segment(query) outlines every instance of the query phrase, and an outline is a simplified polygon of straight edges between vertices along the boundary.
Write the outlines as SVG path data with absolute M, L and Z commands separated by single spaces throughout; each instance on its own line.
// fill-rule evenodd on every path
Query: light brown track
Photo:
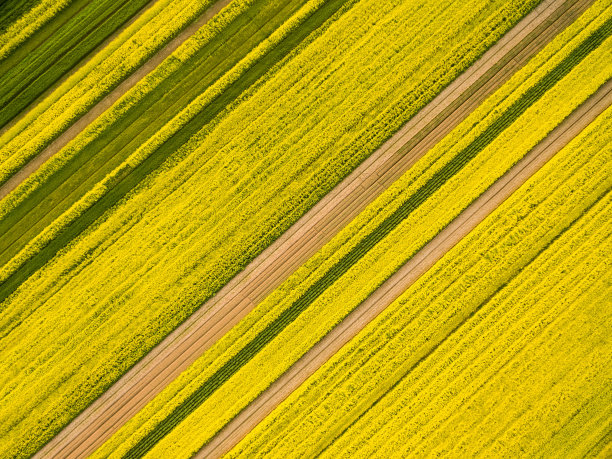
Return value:
M 407 289 L 524 183 L 600 114 L 612 104 L 612 79 L 560 124 L 549 135 L 466 209 L 369 297 L 352 312 L 246 408 L 220 431 L 212 440 L 196 454 L 194 458 L 219 458 L 233 447 L 289 395 Z
M 545 0 L 411 120 L 396 134 L 357 168 L 239 274 L 140 361 L 38 453 L 36 457 L 83 457 L 91 453 L 183 371 L 301 265 L 410 167 L 489 95 L 505 82 L 513 73 L 588 7 L 591 1 L 564 2 L 560 0 Z
M 233 0 L 218 0 L 209 7 L 199 18 L 187 27 L 115 88 L 74 123 L 56 139 L 6 181 L 0 188 L 0 199 L 2 199 L 17 187 L 49 159 L 58 152 L 79 134 L 93 121 L 110 107 L 121 97 L 152 71 L 164 60 L 223 8 Z

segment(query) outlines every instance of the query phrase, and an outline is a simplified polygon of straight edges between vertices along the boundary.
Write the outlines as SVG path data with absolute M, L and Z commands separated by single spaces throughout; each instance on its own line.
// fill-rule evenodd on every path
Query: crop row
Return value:
M 84 113 L 113 89 L 124 79 L 155 53 L 212 4 L 212 0 L 194 3 L 187 0 L 172 1 L 168 0 L 161 0 L 146 11 L 133 23 L 115 39 L 72 75 L 0 137 L 0 182 L 4 182 L 13 173 L 50 143 Z
M 41 1 L 39 0 L 6 0 L 3 4 L 3 8 L 0 12 L 0 36 L 4 36 L 0 40 L 3 43 L 9 39 L 4 35 L 8 28 L 20 18 L 25 15 Z
M 439 405 L 424 411 L 434 396 L 446 401 L 445 383 L 440 387 L 430 385 L 430 380 L 447 371 L 449 384 L 464 366 L 477 359 L 497 356 L 467 344 L 457 350 L 452 344 L 475 329 L 473 337 L 479 336 L 484 328 L 493 336 L 514 332 L 503 321 L 494 326 L 480 325 L 483 315 L 493 312 L 490 320 L 495 323 L 509 310 L 519 317 L 528 304 L 518 307 L 516 294 L 502 307 L 496 306 L 497 298 L 505 298 L 507 290 L 496 291 L 524 269 L 522 277 L 537 282 L 544 279 L 549 288 L 557 286 L 553 278 L 531 277 L 529 273 L 538 266 L 554 271 L 560 259 L 580 266 L 581 258 L 573 250 L 576 244 L 555 242 L 552 249 L 547 246 L 600 197 L 609 190 L 612 182 L 605 174 L 606 165 L 612 160 L 610 149 L 601 154 L 610 139 L 605 130 L 612 118 L 612 110 L 562 151 L 410 288 L 350 343 L 327 363 L 238 445 L 233 455 L 296 454 L 312 455 L 322 451 L 331 456 L 367 454 L 367 450 L 355 451 L 359 447 L 384 447 L 370 440 L 378 428 L 377 417 L 406 426 L 415 418 L 415 426 L 424 424 L 438 413 Z M 591 255 L 599 242 L 606 237 L 605 222 L 609 220 L 610 201 L 608 196 L 588 212 L 594 219 L 580 218 L 562 238 L 577 236 L 578 246 L 583 242 Z M 395 391 L 399 380 L 416 382 L 412 388 L 401 393 L 415 408 L 404 417 L 398 415 L 399 410 L 378 400 L 389 390 Z M 463 386 L 462 381 L 457 379 L 458 392 Z M 537 321 L 541 316 L 536 313 L 532 318 Z
M 97 0 L 92 2 L 73 1 L 67 9 L 54 17 L 53 21 L 62 24 L 55 28 L 52 23 L 45 26 L 38 35 L 21 44 L 17 52 L 1 64 L 3 70 L 0 79 L 0 105 L 4 108 L 0 114 L 0 127 L 19 113 L 67 72 L 147 3 L 148 0 L 127 1 L 123 0 Z M 64 18 L 68 13 L 72 13 L 69 18 Z
M 566 456 L 575 458 L 586 457 L 606 457 L 611 448 L 609 441 L 610 426 L 609 421 L 612 416 L 612 394 L 607 390 L 603 389 L 578 407 L 574 415 L 563 424 L 559 426 L 556 434 L 540 447 L 542 457 L 552 457 L 563 451 Z
M 24 11 L 24 14 L 17 17 L 13 23 L 4 25 L 5 29 L 0 37 L 0 61 L 4 60 L 9 54 L 29 37 L 47 23 L 59 12 L 70 4 L 74 0 L 39 0 L 28 11 Z
M 83 228 L 119 200 L 190 138 L 195 133 L 221 113 L 274 65 L 283 58 L 337 9 L 348 2 L 341 0 L 327 2 L 282 36 L 280 40 L 267 41 L 257 52 L 247 58 L 246 65 L 231 67 L 256 46 L 274 28 L 286 20 L 302 1 L 282 2 L 282 7 L 275 1 L 263 1 L 234 3 L 206 26 L 112 108 L 93 123 L 73 142 L 58 154 L 1 204 L 0 232 L 3 236 L 0 245 L 0 264 L 7 261 L 90 189 L 130 155 L 138 145 L 146 142 L 190 101 L 210 87 L 220 75 L 223 80 L 220 89 L 208 94 L 175 128 L 164 133 L 163 138 L 138 161 L 130 158 L 132 166 L 121 171 L 120 179 L 113 184 L 112 191 L 96 201 L 87 212 L 87 218 L 79 214 L 77 226 Z M 44 256 L 37 254 L 36 260 L 28 260 L 28 266 L 20 270 L 19 277 L 24 278 L 26 269 L 30 272 L 53 256 L 55 251 L 47 249 Z M 54 241 L 54 247 L 64 247 L 74 235 L 62 232 L 60 238 Z M 186 58 L 189 46 L 192 58 Z M 210 69 L 207 76 L 202 68 Z
M 206 408 L 200 410 L 207 413 L 205 430 L 213 434 L 242 406 L 250 401 L 246 396 L 238 403 L 235 397 L 242 397 L 246 386 L 251 387 L 251 398 L 266 387 L 281 370 L 291 364 L 329 329 L 390 275 L 449 221 L 503 173 L 562 119 L 607 77 L 603 75 L 595 79 L 597 83 L 576 99 L 563 95 L 560 99 L 567 105 L 560 114 L 549 109 L 538 132 L 525 136 L 531 129 L 533 117 L 523 120 L 520 130 L 511 133 L 489 153 L 468 172 L 454 179 L 418 213 L 408 220 L 403 222 L 423 201 L 424 190 L 432 190 L 424 196 L 430 197 L 438 187 L 439 171 L 449 171 L 448 164 L 455 166 L 454 158 L 484 147 L 481 137 L 492 138 L 489 126 L 499 126 L 498 119 L 507 119 L 503 111 L 475 128 L 474 116 L 458 129 L 463 137 L 465 126 L 472 126 L 468 147 L 458 146 L 451 152 L 438 148 L 426 157 L 337 237 L 300 271 L 203 356 L 185 376 L 146 409 L 107 445 L 126 449 L 131 444 L 130 455 L 139 456 L 192 413 L 237 372 L 244 374 L 243 366 L 255 357 L 261 362 L 275 362 L 272 369 L 269 363 L 264 366 L 266 372 L 257 376 L 248 375 L 249 384 L 237 378 L 233 392 L 228 389 Z M 278 335 L 294 336 L 284 329 L 290 326 L 294 330 L 307 330 L 304 340 L 293 346 L 285 346 L 294 350 L 281 365 L 273 352 L 285 347 L 273 341 Z M 523 107 L 515 102 L 528 93 L 531 81 L 506 100 L 497 100 L 479 111 L 478 116 L 486 118 L 495 106 L 522 113 Z M 300 318 L 299 325 L 292 324 L 309 306 L 317 311 L 308 314 L 326 314 L 311 321 L 324 327 L 317 333 Z M 561 94 L 585 77 L 580 71 L 556 91 Z M 533 107 L 532 113 L 538 113 L 542 106 L 555 107 L 559 101 L 559 96 Z M 395 229 L 401 221 L 403 227 L 379 247 L 372 248 Z M 353 287 L 357 275 L 362 279 L 359 295 L 355 298 Z M 524 143 L 519 142 L 512 155 L 508 155 L 508 145 L 517 145 L 516 136 L 528 140 Z M 257 354 L 272 341 L 273 349 L 264 349 L 265 358 Z M 460 197 L 451 195 L 460 185 L 463 193 Z M 134 433 L 138 441 L 127 440 L 128 431 Z M 541 80 L 548 73 L 545 68 L 540 75 Z M 437 158 L 436 170 L 429 170 Z M 452 143 L 456 145 L 461 137 L 455 137 Z M 193 428 L 203 434 L 204 427 Z M 218 411 L 218 418 L 210 413 Z M 526 73 L 524 80 L 533 75 Z M 329 304 L 330 299 L 338 303 Z
M 260 85 L 249 98 L 236 105 L 218 124 L 201 134 L 178 153 L 181 160 L 162 168 L 122 205 L 80 237 L 55 260 L 37 272 L 4 303 L 3 321 L 11 332 L 2 340 L 2 353 L 20 362 L 3 375 L 2 429 L 11 428 L 24 443 L 11 446 L 19 451 L 31 451 L 85 406 L 222 285 L 369 153 L 368 142 L 376 138 L 376 145 L 393 131 L 388 108 L 399 95 L 413 93 L 423 98 L 414 111 L 433 96 L 519 18 L 534 3 L 478 2 L 466 6 L 465 23 L 458 23 L 455 4 L 425 5 L 425 17 L 413 18 L 421 3 L 385 4 L 364 0 L 336 19 L 324 33 L 292 55 L 272 77 Z M 455 45 L 458 32 L 471 34 L 464 43 Z M 391 120 L 399 125 L 414 113 L 408 112 Z M 212 209 L 233 209 L 219 215 Z M 44 378 L 45 389 L 34 388 Z M 418 73 L 424 61 L 432 63 Z M 31 333 L 43 338 L 29 341 Z M 398 24 L 381 21 L 385 16 Z M 383 120 L 387 129 L 378 130 Z M 35 345 L 24 348 L 26 341 Z

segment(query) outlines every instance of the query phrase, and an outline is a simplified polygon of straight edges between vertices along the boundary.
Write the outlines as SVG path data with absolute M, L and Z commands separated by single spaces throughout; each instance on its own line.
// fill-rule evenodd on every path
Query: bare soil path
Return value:
M 350 314 L 265 391 L 217 434 L 210 443 L 200 450 L 194 457 L 199 458 L 214 458 L 222 456 L 234 446 L 299 386 L 406 290 L 444 255 L 500 205 L 505 200 L 600 114 L 612 104 L 612 79 L 570 115 L 541 142 L 465 210 L 397 272 Z
M 233 326 L 359 213 L 482 102 L 589 6 L 592 0 L 546 0 L 522 20 L 497 43 L 328 194 L 277 240 L 186 321 L 167 337 L 42 449 L 35 457 L 85 457 L 97 448 Z
M 74 123 L 56 139 L 6 181 L 0 188 L 0 199 L 2 199 L 17 187 L 43 164 L 71 141 L 99 116 L 109 108 L 121 97 L 152 71 L 173 52 L 214 16 L 232 1 L 230 0 L 219 0 L 212 5 L 195 21 L 187 27 L 164 47 L 155 54 L 133 73 Z

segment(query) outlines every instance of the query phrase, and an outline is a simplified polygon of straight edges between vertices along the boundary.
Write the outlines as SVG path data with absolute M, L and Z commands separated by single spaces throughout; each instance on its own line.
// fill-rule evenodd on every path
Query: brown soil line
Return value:
M 0 199 L 2 199 L 21 184 L 25 180 L 78 135 L 92 122 L 115 103 L 122 96 L 152 71 L 164 60 L 223 8 L 229 4 L 232 0 L 218 0 L 212 5 L 194 22 L 187 27 L 164 47 L 155 54 L 100 101 L 82 116 L 56 139 L 6 181 L 0 188 Z
M 501 204 L 599 115 L 612 104 L 612 79 L 560 124 L 541 142 L 465 210 L 400 269 L 287 371 L 215 436 L 213 440 L 196 454 L 196 458 L 219 458 L 234 446 L 299 386 L 415 282 L 421 276 Z
M 95 48 L 71 69 L 67 72 L 57 81 L 40 95 L 16 116 L 0 129 L 0 136 L 12 127 L 30 111 L 46 98 L 69 78 L 89 62 L 104 48 L 114 40 L 155 4 L 159 0 L 152 0 L 142 7 L 139 11 Z
M 157 346 L 41 450 L 40 455 L 56 455 L 61 452 L 62 457 L 82 457 L 92 452 L 192 363 L 218 339 L 236 324 L 264 298 L 356 216 L 399 176 L 407 170 L 434 145 L 464 119 L 480 103 L 513 75 L 515 71 L 588 7 L 591 1 L 565 2 L 561 0 L 546 0 L 520 22 L 463 74 L 454 81 L 389 140 L 337 186 L 274 243 L 260 254 L 254 261 Z

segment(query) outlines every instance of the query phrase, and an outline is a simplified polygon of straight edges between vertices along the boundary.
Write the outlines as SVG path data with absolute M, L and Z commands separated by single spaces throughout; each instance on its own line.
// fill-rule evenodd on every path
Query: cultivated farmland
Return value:
M 30 408 L 44 398 L 44 406 L 51 407 L 54 399 L 44 394 L 61 384 L 74 397 L 59 396 L 58 417 L 45 415 L 49 422 L 60 425 L 69 420 L 68 405 L 75 415 L 91 401 L 80 394 L 98 394 L 223 284 L 253 256 L 273 240 L 281 228 L 317 198 L 316 190 L 330 186 L 342 163 L 345 168 L 357 163 L 356 143 L 372 142 L 383 133 L 376 127 L 351 128 L 350 135 L 342 135 L 354 122 L 364 122 L 363 115 L 383 104 L 385 92 L 390 102 L 398 97 L 393 87 L 408 77 L 415 87 L 405 97 L 427 97 L 433 86 L 419 82 L 426 72 L 412 73 L 409 67 L 395 73 L 398 82 L 388 81 L 368 91 L 383 91 L 379 98 L 366 97 L 353 80 L 359 72 L 345 70 L 344 66 L 375 66 L 369 57 L 387 36 L 354 27 L 342 27 L 342 23 L 354 21 L 374 8 L 377 15 L 387 14 L 373 3 L 361 2 L 333 23 L 325 32 L 274 74 L 273 78 L 208 133 L 207 129 L 180 149 L 182 161 L 174 167 L 164 167 L 124 204 L 79 239 L 64 254 L 28 279 L 9 300 L 10 307 L 3 319 L 3 333 L 11 332 L 3 348 L 27 365 L 14 365 L 3 382 L 21 380 L 20 373 L 41 358 L 30 376 L 49 388 L 42 392 L 30 384 L 21 385 L 29 395 L 12 389 L 12 396 L 24 401 L 20 407 L 9 405 L 15 416 L 5 417 L 4 427 L 14 429 L 16 421 L 33 434 L 32 429 L 22 422 L 24 416 L 34 419 Z M 323 114 L 343 109 L 334 102 L 342 95 L 345 105 L 354 95 L 352 116 L 336 118 L 335 137 L 321 137 L 314 128 Z M 58 220 L 58 224 L 76 217 L 107 190 L 116 179 L 111 174 Z M 329 48 L 339 39 L 345 47 L 356 46 L 360 53 L 345 53 L 347 64 L 334 63 L 336 79 L 319 72 L 325 63 L 315 56 L 324 53 L 329 60 L 344 47 Z M 290 147 L 301 154 L 293 157 L 282 143 L 267 152 L 268 145 L 284 131 L 295 129 L 291 136 L 303 136 Z M 448 31 L 451 23 L 458 27 L 450 8 L 441 16 L 437 7 L 430 12 L 437 18 L 431 25 Z M 474 8 L 474 14 L 492 19 L 494 25 L 509 7 L 491 4 L 488 9 Z M 136 151 L 123 169 L 147 154 L 159 141 L 156 137 Z M 403 47 L 405 53 L 423 54 L 437 34 L 423 35 L 423 48 Z M 22 348 L 31 333 L 46 336 L 35 347 Z M 236 213 L 212 218 L 215 207 L 236 208 Z M 245 121 L 259 112 L 253 109 L 272 103 L 272 109 L 264 111 L 256 123 Z M 409 3 L 388 13 L 393 17 L 409 19 L 402 9 L 416 7 Z M 491 30 L 475 20 L 477 43 Z M 50 318 L 49 309 L 55 310 L 53 321 L 45 320 L 49 330 L 41 333 L 39 317 Z M 386 67 L 403 63 L 398 54 L 388 49 L 397 57 L 375 71 L 390 71 Z M 312 100 L 326 92 L 335 94 L 323 104 L 313 105 Z M 183 120 L 179 117 L 155 135 L 164 136 Z M 62 229 L 53 222 L 41 236 L 50 237 Z M 271 93 L 284 93 L 291 104 L 269 97 Z M 156 288 L 138 288 L 136 297 L 131 292 L 134 286 L 145 283 Z M 292 94 L 305 94 L 299 110 Z M 99 287 L 93 297 L 87 285 L 92 282 Z M 398 106 L 392 103 L 386 116 L 398 122 L 391 114 Z M 108 359 L 96 350 L 104 347 L 112 358 Z M 77 348 L 82 357 L 66 359 Z M 71 312 L 67 315 L 56 307 L 63 304 Z M 311 1 L 298 16 L 318 4 Z M 438 72 L 446 71 L 451 62 L 442 58 L 445 65 Z M 305 83 L 317 88 L 313 91 L 303 91 Z M 465 60 L 469 54 L 448 52 Z M 58 383 L 39 377 L 42 371 Z M 289 122 L 300 112 L 299 124 Z M 229 169 L 223 158 L 232 155 Z M 126 276 L 116 276 L 120 265 Z M 398 34 L 398 41 L 410 37 Z M 371 79 L 361 83 L 369 88 Z M 264 127 L 275 123 L 276 130 Z M 262 186 L 273 182 L 276 187 Z
M 606 450 L 611 426 L 606 422 L 611 348 L 607 339 L 609 271 L 612 62 L 612 3 L 608 0 L 391 0 L 40 0 L 8 1 L 0 7 L 0 454 L 9 457 L 139 457 L 302 456 L 545 455 L 572 448 L 577 456 Z
M 579 307 L 578 298 L 591 288 L 576 288 L 576 275 L 583 275 L 579 261 L 583 259 L 600 273 L 604 273 L 609 252 L 605 247 L 593 252 L 609 235 L 610 204 L 609 193 L 611 182 L 600 169 L 610 158 L 610 136 L 602 133 L 610 123 L 612 113 L 609 109 L 593 126 L 591 130 L 570 144 L 416 283 L 313 377 L 239 446 L 235 453 L 274 451 L 278 455 L 286 448 L 310 453 L 325 450 L 331 457 L 356 452 L 361 446 L 375 448 L 377 443 L 369 441 L 379 427 L 389 421 L 389 429 L 396 428 L 403 445 L 411 431 L 416 445 L 422 437 L 427 421 L 436 413 L 442 418 L 445 414 L 432 400 L 460 404 L 448 406 L 448 413 L 456 413 L 464 400 L 460 398 L 449 400 L 445 393 L 456 394 L 448 384 L 461 388 L 468 385 L 461 377 L 487 377 L 470 366 L 483 365 L 494 375 L 493 361 L 503 363 L 504 355 L 497 351 L 513 352 L 510 342 L 521 339 L 517 346 L 535 336 L 557 316 L 550 305 L 569 289 L 574 294 L 554 306 L 561 312 L 567 303 Z M 593 296 L 581 300 L 591 304 L 603 294 L 600 275 L 586 275 L 584 282 L 594 287 Z M 413 404 L 415 409 L 397 414 L 399 409 L 390 405 L 395 397 L 403 397 L 404 405 Z M 381 439 L 394 452 L 394 445 L 385 441 L 392 434 L 381 432 Z M 535 329 L 521 328 L 521 320 L 531 320 Z M 468 365 L 464 374 L 458 358 Z M 597 161 L 592 161 L 603 148 L 605 152 Z M 483 330 L 495 338 L 482 338 Z M 520 295 L 521 288 L 534 297 Z M 489 351 L 477 348 L 490 343 Z M 553 270 L 543 277 L 541 269 Z M 417 390 L 428 394 L 416 398 Z M 549 295 L 545 302 L 536 295 Z M 476 343 L 464 342 L 469 335 Z M 543 282 L 536 288 L 529 282 Z M 508 421 L 502 414 L 497 422 Z M 560 260 L 572 264 L 570 270 Z M 576 244 L 584 250 L 582 258 Z M 524 359 L 530 357 L 526 347 Z M 485 415 L 482 410 L 473 414 Z
M 587 81 L 580 70 L 595 68 L 590 62 L 581 63 L 540 100 L 523 103 L 524 94 L 532 94 L 552 72 L 560 80 L 564 74 L 557 69 L 567 62 L 572 62 L 573 51 L 589 41 L 590 34 L 573 39 L 564 47 L 554 43 L 542 52 L 552 65 L 545 65 L 538 59 L 535 76 L 529 67 L 521 74 L 506 85 L 416 165 L 300 270 L 256 309 L 206 353 L 184 379 L 189 386 L 168 388 L 168 394 L 176 394 L 172 403 L 162 396 L 154 405 L 163 407 L 159 412 L 142 411 L 145 427 L 133 422 L 142 438 L 134 448 L 138 448 L 177 425 L 175 442 L 187 438 L 204 443 L 226 422 L 278 377 L 423 246 L 430 239 L 526 153 L 547 133 L 589 95 L 612 76 L 607 71 L 599 77 L 588 79 L 593 85 L 581 99 L 571 99 L 567 88 L 574 88 L 573 96 L 580 94 L 578 81 Z M 540 133 L 532 128 L 534 116 L 543 117 Z M 126 448 L 131 443 L 121 436 L 121 447 Z M 176 450 L 159 453 L 177 455 Z M 609 53 L 605 45 L 598 52 Z M 600 62 L 600 57 L 595 53 L 592 58 Z
M 0 81 L 0 103 L 4 107 L 0 119 L 0 127 L 2 127 L 49 88 L 127 21 L 141 8 L 146 4 L 146 0 L 129 1 L 121 0 L 110 0 L 91 2 L 76 1 L 68 2 L 44 2 L 31 12 L 34 25 L 57 8 L 57 13 L 37 30 L 37 34 L 32 37 L 14 53 L 7 54 L 28 33 L 20 27 L 19 34 L 1 47 L 0 56 L 5 57 L 0 63 L 2 74 Z M 25 28 L 34 26 L 30 23 Z

